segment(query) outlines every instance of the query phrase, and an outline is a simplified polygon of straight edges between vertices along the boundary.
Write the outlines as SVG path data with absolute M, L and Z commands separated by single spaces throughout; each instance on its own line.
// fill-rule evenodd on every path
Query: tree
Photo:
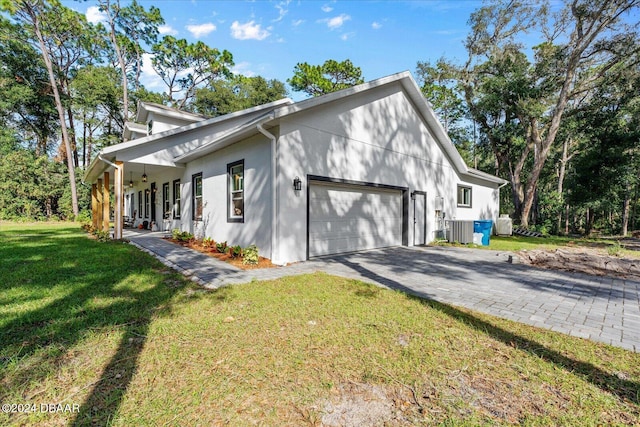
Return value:
M 99 0 L 100 10 L 108 16 L 108 28 L 109 36 L 121 74 L 123 110 L 123 121 L 127 122 L 129 115 L 129 81 L 128 72 L 131 67 L 134 72 L 134 88 L 136 91 L 139 87 L 140 74 L 142 69 L 142 55 L 145 51 L 142 44 L 150 46 L 156 43 L 159 32 L 158 27 L 164 23 L 159 8 L 152 6 L 147 11 L 134 0 L 131 4 L 122 8 L 119 0 Z
M 201 114 L 209 116 L 218 116 L 272 102 L 283 98 L 287 96 L 285 85 L 277 80 L 267 80 L 262 77 L 248 77 L 237 75 L 230 79 L 220 80 L 214 80 L 207 88 L 197 89 L 194 104 L 194 110 Z
M 640 0 L 613 0 L 605 2 L 572 0 L 546 24 L 550 16 L 544 4 L 505 0 L 493 2 L 473 13 L 470 20 L 472 29 L 465 45 L 470 56 L 465 64 L 456 70 L 456 77 L 465 95 L 465 100 L 473 118 L 490 141 L 500 167 L 509 172 L 514 203 L 521 225 L 528 226 L 540 178 L 548 158 L 556 147 L 556 140 L 565 111 L 572 100 L 591 92 L 608 76 L 632 65 L 637 59 L 638 46 L 636 30 L 622 19 L 640 4 Z M 530 63 L 517 38 L 533 28 L 541 28 L 544 41 L 535 48 L 534 62 Z
M 10 12 L 14 18 L 30 27 L 33 31 L 35 38 L 36 44 L 40 51 L 46 67 L 59 118 L 59 122 L 62 134 L 62 139 L 66 153 L 72 203 L 72 210 L 74 217 L 79 214 L 76 181 L 71 143 L 65 119 L 65 111 L 59 89 L 59 83 L 56 72 L 52 60 L 52 54 L 48 46 L 52 39 L 46 37 L 53 37 L 43 32 L 42 27 L 41 17 L 51 11 L 53 7 L 41 0 L 19 0 L 14 3 L 2 3 L 2 7 Z M 53 6 L 59 6 L 60 3 L 51 1 Z
M 209 83 L 218 78 L 231 76 L 230 67 L 234 66 L 232 54 L 226 50 L 220 52 L 217 48 L 212 48 L 200 41 L 192 44 L 183 39 L 177 39 L 172 36 L 165 36 L 160 43 L 155 44 L 152 49 L 153 56 L 152 66 L 168 87 L 168 101 L 178 108 L 183 108 L 195 96 L 195 92 L 198 87 Z M 181 98 L 174 98 L 181 94 Z
M 83 170 L 90 164 L 93 150 L 95 133 L 102 129 L 103 136 L 110 134 L 104 125 L 109 121 L 120 122 L 122 118 L 119 109 L 120 93 L 116 84 L 118 77 L 116 69 L 109 67 L 97 67 L 90 65 L 79 70 L 71 83 L 71 92 L 74 110 L 78 115 L 83 127 L 82 138 L 82 166 Z
M 21 26 L 12 24 L 0 16 L 0 31 L 6 36 L 0 37 L 0 125 L 16 130 L 22 144 L 31 148 L 37 156 L 48 153 L 50 146 L 49 141 L 55 134 L 57 130 L 56 111 L 48 82 L 47 71 L 39 54 L 30 44 L 24 42 L 27 37 L 24 30 Z
M 297 64 L 294 69 L 294 76 L 286 81 L 291 85 L 293 91 L 301 91 L 306 93 L 311 96 L 319 96 L 357 85 L 364 82 L 361 69 L 353 65 L 349 59 L 339 62 L 332 60 L 327 60 L 321 65 L 310 65 L 306 62 Z

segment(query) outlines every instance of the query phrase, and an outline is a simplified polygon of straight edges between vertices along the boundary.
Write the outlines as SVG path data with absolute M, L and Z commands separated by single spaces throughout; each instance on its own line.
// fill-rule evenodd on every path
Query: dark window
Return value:
M 141 218 L 142 218 L 142 201 L 143 203 L 142 195 L 142 191 L 139 191 L 138 194 L 138 217 Z
M 472 208 L 472 188 L 464 186 L 458 185 L 457 190 L 457 203 L 458 207 L 465 207 Z
M 198 221 L 202 220 L 203 208 L 202 185 L 202 173 L 192 175 L 192 219 Z
M 244 161 L 242 160 L 227 165 L 228 175 L 228 222 L 244 222 Z
M 150 199 L 150 191 L 149 189 L 145 189 L 144 196 L 144 217 L 147 218 L 149 217 Z
M 180 193 L 180 180 L 174 180 L 173 183 L 173 218 L 176 219 L 180 219 L 181 210 Z
M 164 219 L 168 219 L 170 218 L 171 208 L 171 202 L 169 194 L 169 184 L 168 182 L 163 184 L 163 217 Z

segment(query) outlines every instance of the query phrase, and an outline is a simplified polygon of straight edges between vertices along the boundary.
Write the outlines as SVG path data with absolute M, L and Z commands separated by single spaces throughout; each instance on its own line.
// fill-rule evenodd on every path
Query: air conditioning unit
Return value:
M 473 236 L 474 222 L 469 220 L 451 220 L 447 222 L 449 226 L 448 239 L 449 242 L 456 242 L 464 244 L 473 243 Z

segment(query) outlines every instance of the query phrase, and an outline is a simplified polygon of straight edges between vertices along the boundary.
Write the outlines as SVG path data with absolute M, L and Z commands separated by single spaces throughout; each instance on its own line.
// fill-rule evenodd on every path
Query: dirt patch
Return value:
M 415 415 L 415 405 L 410 402 L 410 397 L 406 392 L 387 386 L 350 382 L 337 385 L 332 391 L 332 396 L 326 401 L 321 404 L 321 425 L 334 427 L 351 426 L 355 427 L 366 426 L 397 426 L 412 425 L 411 420 Z
M 516 253 L 524 263 L 538 267 L 551 269 L 555 269 L 572 272 L 577 272 L 601 276 L 608 276 L 631 280 L 640 281 L 640 259 L 624 258 L 612 256 L 604 255 L 595 250 L 583 248 L 564 248 L 550 251 L 548 250 L 524 250 Z

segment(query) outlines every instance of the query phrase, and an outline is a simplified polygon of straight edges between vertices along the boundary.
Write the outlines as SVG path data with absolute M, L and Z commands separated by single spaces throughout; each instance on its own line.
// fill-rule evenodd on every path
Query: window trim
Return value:
M 169 182 L 167 182 L 162 184 L 163 205 L 163 210 L 162 215 L 163 219 L 169 219 L 171 211 L 171 203 L 169 189 Z
M 245 172 L 244 159 L 227 164 L 227 223 L 244 223 L 245 213 L 246 209 L 245 208 Z M 231 207 L 233 202 L 232 179 L 231 172 L 232 168 L 242 165 L 242 177 L 243 181 L 242 190 L 242 198 L 243 208 L 241 216 L 232 215 L 232 211 Z
M 457 192 L 456 197 L 457 203 L 457 207 L 466 208 L 472 208 L 472 194 L 473 194 L 471 186 L 462 185 L 458 184 L 457 187 Z M 464 200 L 461 202 L 460 198 L 461 190 L 468 190 L 469 198 L 469 202 L 468 204 L 464 203 Z
M 192 204 L 191 208 L 192 212 L 192 221 L 202 221 L 203 217 L 203 212 L 202 212 L 204 208 L 203 203 L 203 185 L 202 172 L 200 172 L 192 175 L 192 192 L 191 190 L 192 196 L 191 198 Z M 198 197 L 196 194 L 196 180 L 200 179 L 201 193 L 199 197 L 202 205 L 199 218 L 196 214 L 196 201 Z
M 138 191 L 138 218 L 142 218 L 143 210 L 143 205 L 142 190 Z
M 173 180 L 173 199 L 172 197 L 173 205 L 173 219 L 181 219 L 181 192 L 180 179 Z M 178 191 L 175 191 L 177 187 Z
M 150 202 L 150 190 L 145 188 L 144 193 L 144 217 L 145 219 L 149 218 Z

